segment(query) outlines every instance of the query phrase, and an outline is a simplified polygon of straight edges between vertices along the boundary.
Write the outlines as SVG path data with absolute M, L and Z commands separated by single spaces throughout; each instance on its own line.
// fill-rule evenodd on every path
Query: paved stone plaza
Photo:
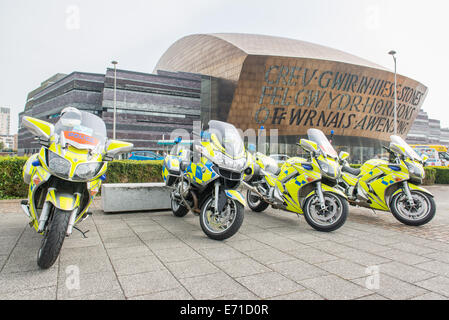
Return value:
M 237 235 L 223 242 L 212 241 L 202 233 L 197 217 L 190 214 L 183 218 L 176 218 L 169 211 L 104 215 L 99 200 L 95 203 L 93 216 L 78 226 L 84 231 L 90 230 L 86 240 L 75 230 L 73 236 L 66 239 L 59 258 L 50 270 L 39 270 L 35 262 L 41 236 L 30 229 L 17 201 L 0 201 L 0 299 L 300 299 L 449 299 L 449 187 L 436 186 L 428 188 L 436 195 L 437 215 L 431 223 L 418 229 L 399 224 L 388 212 L 375 214 L 370 210 L 351 207 L 348 222 L 339 230 L 329 234 L 314 231 L 303 219 L 293 214 L 270 209 L 263 213 L 245 212 L 245 221 Z M 379 278 L 378 288 L 371 285 Z

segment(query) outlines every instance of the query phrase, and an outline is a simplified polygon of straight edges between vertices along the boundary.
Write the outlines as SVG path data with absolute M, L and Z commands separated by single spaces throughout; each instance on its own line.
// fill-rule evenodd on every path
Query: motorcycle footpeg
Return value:
M 200 214 L 200 212 L 193 210 L 192 209 L 192 213 L 196 216 L 199 216 Z

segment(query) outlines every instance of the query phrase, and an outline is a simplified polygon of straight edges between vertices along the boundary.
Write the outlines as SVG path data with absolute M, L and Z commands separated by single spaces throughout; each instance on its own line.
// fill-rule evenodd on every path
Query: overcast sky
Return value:
M 76 71 L 104 73 L 113 58 L 119 62 L 118 68 L 151 73 L 159 58 L 172 43 L 187 34 L 227 32 L 251 33 L 281 36 L 308 41 L 346 51 L 392 69 L 394 60 L 386 53 L 392 48 L 398 52 L 398 72 L 422 83 L 430 89 L 423 107 L 430 116 L 441 120 L 443 126 L 449 126 L 448 80 L 449 68 L 448 55 L 449 1 L 443 0 L 274 0 L 188 0 L 182 1 L 160 0 L 129 0 L 125 1 L 105 0 L 38 0 L 0 0 L 0 106 L 10 106 L 13 114 L 12 133 L 17 132 L 17 113 L 23 110 L 27 93 L 39 86 L 41 82 L 56 73 L 69 73 Z

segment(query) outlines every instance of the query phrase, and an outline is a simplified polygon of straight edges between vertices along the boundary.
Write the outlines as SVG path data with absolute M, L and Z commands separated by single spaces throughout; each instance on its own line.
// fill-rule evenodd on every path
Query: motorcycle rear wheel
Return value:
M 177 217 L 183 217 L 190 211 L 178 201 L 172 197 L 171 200 L 171 207 L 173 214 Z
M 268 203 L 263 200 L 256 194 L 249 190 L 247 192 L 247 201 L 249 208 L 253 211 L 257 212 L 261 212 L 267 209 L 269 205 Z
M 65 211 L 55 208 L 54 208 L 53 212 L 49 219 L 51 219 L 48 223 L 46 230 L 44 232 L 44 237 L 42 240 L 41 246 L 38 252 L 38 256 L 37 263 L 40 268 L 44 269 L 48 269 L 54 264 L 58 257 L 64 241 L 66 236 L 67 229 L 69 222 L 71 211 Z

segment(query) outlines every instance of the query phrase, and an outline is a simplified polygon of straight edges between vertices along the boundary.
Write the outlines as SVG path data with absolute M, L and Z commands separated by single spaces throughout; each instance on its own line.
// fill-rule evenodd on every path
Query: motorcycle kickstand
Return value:
M 80 229 L 75 226 L 73 226 L 73 228 L 80 232 L 83 236 L 84 240 L 85 239 L 89 238 L 85 235 L 91 230 L 88 230 L 84 232 L 80 230 Z

